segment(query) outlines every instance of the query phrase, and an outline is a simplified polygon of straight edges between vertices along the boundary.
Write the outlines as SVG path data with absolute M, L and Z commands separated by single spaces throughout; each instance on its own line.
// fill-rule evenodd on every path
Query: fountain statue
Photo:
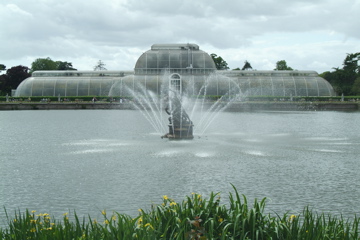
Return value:
M 161 137 L 163 138 L 168 138 L 172 140 L 175 139 L 193 139 L 193 124 L 188 115 L 182 106 L 180 99 L 180 97 L 178 93 L 169 89 L 169 98 L 168 105 L 165 109 L 166 113 L 170 116 L 169 119 L 169 132 Z

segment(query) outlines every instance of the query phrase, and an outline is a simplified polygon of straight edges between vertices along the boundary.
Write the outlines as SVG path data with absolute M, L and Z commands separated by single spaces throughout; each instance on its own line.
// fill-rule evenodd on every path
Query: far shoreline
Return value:
M 358 111 L 360 103 L 356 102 L 325 102 L 321 101 L 317 102 L 299 101 L 246 101 L 242 102 L 233 102 L 225 111 L 239 112 L 244 111 L 267 111 L 265 110 L 274 111 Z M 123 103 L 117 102 L 91 102 L 86 101 L 80 102 L 27 102 L 0 102 L 0 111 L 21 110 L 103 110 L 137 110 L 130 102 Z M 209 108 L 212 104 L 212 102 L 205 103 Z

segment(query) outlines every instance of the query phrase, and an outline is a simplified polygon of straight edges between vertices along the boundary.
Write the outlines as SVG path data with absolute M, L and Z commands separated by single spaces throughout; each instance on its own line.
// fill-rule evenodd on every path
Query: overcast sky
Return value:
M 70 61 L 77 70 L 91 70 L 100 59 L 105 63 L 108 70 L 132 70 L 139 56 L 155 43 L 194 43 L 199 45 L 201 49 L 210 54 L 214 53 L 220 56 L 226 61 L 231 69 L 243 66 L 245 60 L 249 61 L 253 68 L 259 70 L 274 70 L 277 61 L 284 59 L 291 68 L 299 70 L 314 70 L 320 73 L 331 70 L 335 67 L 341 67 L 347 53 L 360 52 L 360 0 L 254 0 L 250 1 L 232 0 L 113 0 L 0 0 L 0 62 L 9 68 L 20 65 L 31 67 L 31 63 L 38 58 L 50 57 L 54 61 Z

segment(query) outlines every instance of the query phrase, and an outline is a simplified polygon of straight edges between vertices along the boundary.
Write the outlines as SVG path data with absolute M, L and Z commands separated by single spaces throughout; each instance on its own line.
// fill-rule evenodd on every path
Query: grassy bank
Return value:
M 134 218 L 124 214 L 116 213 L 109 214 L 104 211 L 102 213 L 103 218 L 98 220 L 89 217 L 81 219 L 74 212 L 71 217 L 75 220 L 70 221 L 68 213 L 64 214 L 63 219 L 54 219 L 45 213 L 38 213 L 34 211 L 18 212 L 12 217 L 7 212 L 7 227 L 0 229 L 0 239 L 108 239 L 222 239 L 348 239 L 359 239 L 359 217 L 349 220 L 338 217 L 316 213 L 306 208 L 299 215 L 290 215 L 286 213 L 280 215 L 276 214 L 272 215 L 264 213 L 266 198 L 259 201 L 255 200 L 253 204 L 249 204 L 245 196 L 239 195 L 235 188 L 235 193 L 229 193 L 229 204 L 221 204 L 219 194 L 213 193 L 206 200 L 200 194 L 192 194 L 179 203 L 164 195 L 163 202 L 147 211 L 139 209 L 139 215 Z

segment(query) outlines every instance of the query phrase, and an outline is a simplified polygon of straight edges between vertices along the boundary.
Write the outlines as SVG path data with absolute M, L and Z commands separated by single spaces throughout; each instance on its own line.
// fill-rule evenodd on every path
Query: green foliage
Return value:
M 311 239 L 359 239 L 359 223 L 360 219 L 356 217 L 352 220 L 345 219 L 317 213 L 305 208 L 302 214 L 296 215 L 285 214 L 272 216 L 265 213 L 266 197 L 260 201 L 255 199 L 253 205 L 249 204 L 247 199 L 244 195 L 240 195 L 234 186 L 234 193 L 229 193 L 229 204 L 220 204 L 220 193 L 211 193 L 207 199 L 199 194 L 193 193 L 180 203 L 164 195 L 161 204 L 152 206 L 150 210 L 139 209 L 139 215 L 135 218 L 114 212 L 110 215 L 102 211 L 103 218 L 100 222 L 90 217 L 80 220 L 75 212 L 70 216 L 65 212 L 62 220 L 55 220 L 46 213 L 36 214 L 36 211 L 15 212 L 15 217 L 11 217 L 6 213 L 7 228 L 0 229 L 0 239 L 114 239 L 187 239 L 191 240 L 210 239 L 256 239 L 263 240 L 272 239 L 276 240 Z
M 212 57 L 212 58 L 215 64 L 217 70 L 224 70 L 229 69 L 227 62 L 220 56 L 217 56 L 217 55 L 213 53 L 209 55 Z
M 72 67 L 72 63 L 65 62 L 59 61 L 54 61 L 50 58 L 49 57 L 47 58 L 39 58 L 34 61 L 31 66 L 31 73 L 35 71 L 46 70 L 76 70 L 76 69 Z
M 347 54 L 343 62 L 343 68 L 334 68 L 334 71 L 330 72 L 330 70 L 319 75 L 327 80 L 334 88 L 338 95 L 344 94 L 345 95 L 355 95 L 359 94 L 359 82 L 358 78 L 360 77 L 360 68 L 359 64 L 360 56 L 360 52 L 351 54 Z
M 4 64 L 0 64 L 0 72 L 6 70 L 6 66 Z
M 273 70 L 293 70 L 291 67 L 287 66 L 287 64 L 285 60 L 281 60 L 276 63 L 276 68 Z
M 356 95 L 360 95 L 360 76 L 358 77 L 357 77 L 352 86 L 351 92 Z

